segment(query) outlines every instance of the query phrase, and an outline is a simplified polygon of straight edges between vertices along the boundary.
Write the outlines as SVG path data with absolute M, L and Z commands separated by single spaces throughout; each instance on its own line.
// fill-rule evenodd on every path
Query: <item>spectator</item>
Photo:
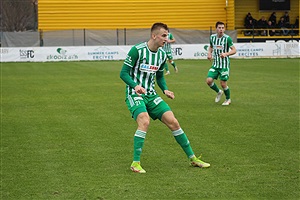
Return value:
M 281 33 L 285 36 L 287 36 L 289 32 L 289 29 L 288 31 L 287 26 L 284 20 L 284 17 L 281 17 L 277 25 L 277 27 L 281 29 Z
M 284 18 L 284 22 L 287 29 L 288 28 L 290 27 L 290 20 L 289 13 L 288 12 L 284 12 L 286 13 L 282 16 Z
M 245 36 L 254 35 L 258 35 L 256 31 L 252 30 L 257 28 L 256 24 L 257 24 L 255 19 L 250 19 L 248 23 L 244 25 L 246 26 L 244 27 L 248 30 L 245 30 L 244 34 Z
M 250 12 L 246 15 L 244 22 L 245 27 L 247 24 L 249 24 L 250 20 L 253 20 L 253 18 Z
M 253 31 L 252 28 L 253 30 L 254 26 L 252 20 L 252 19 L 248 21 L 246 25 L 245 23 L 245 28 L 248 29 L 244 31 L 244 35 L 247 36 L 248 36 L 252 35 Z
M 254 18 L 252 16 L 250 12 L 246 15 L 244 22 L 244 27 L 247 29 L 252 29 L 254 28 L 254 24 L 253 22 Z M 244 34 L 245 36 L 249 36 L 253 34 L 253 31 L 251 30 L 245 30 Z
M 268 31 L 270 36 L 274 36 L 275 34 L 275 26 L 271 23 L 273 22 L 269 21 L 268 22 L 267 28 L 270 30 Z
M 273 26 L 276 26 L 277 24 L 276 25 L 277 21 L 276 16 L 276 12 L 273 12 L 269 18 L 268 22 L 269 21 L 271 21 Z
M 265 17 L 263 15 L 260 20 L 259 20 L 257 24 L 257 28 L 258 28 L 262 29 L 267 28 L 268 24 L 268 23 Z M 267 35 L 267 31 L 266 30 L 262 30 L 261 32 L 260 30 L 260 35 L 262 36 L 266 36 Z

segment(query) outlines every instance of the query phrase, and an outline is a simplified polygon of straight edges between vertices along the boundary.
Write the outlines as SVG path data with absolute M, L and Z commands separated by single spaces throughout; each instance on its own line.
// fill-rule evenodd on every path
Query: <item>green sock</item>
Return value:
M 143 144 L 144 146 L 144 141 L 146 136 L 146 132 L 139 130 L 138 129 L 135 133 L 134 138 L 134 150 L 133 161 L 140 161 L 140 157 L 142 152 Z
M 224 89 L 224 93 L 226 97 L 226 99 L 230 99 L 230 91 L 229 87 L 228 87 Z
M 165 64 L 165 70 L 168 72 L 169 71 L 168 64 Z
M 194 153 L 192 149 L 189 141 L 186 135 L 181 128 L 179 130 L 173 131 L 172 132 L 174 137 L 177 142 L 182 148 L 186 154 L 188 158 L 192 158 L 190 157 L 194 156 Z
M 216 84 L 214 83 L 213 82 L 211 86 L 210 84 L 210 88 L 212 89 L 218 93 L 220 90 Z
M 176 65 L 174 61 L 172 61 L 171 64 L 175 69 L 176 67 Z

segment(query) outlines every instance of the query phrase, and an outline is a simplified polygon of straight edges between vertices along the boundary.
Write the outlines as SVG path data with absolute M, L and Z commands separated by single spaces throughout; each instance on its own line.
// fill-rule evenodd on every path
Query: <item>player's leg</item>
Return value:
M 150 118 L 147 112 L 147 110 L 143 98 L 136 95 L 127 96 L 126 103 L 131 113 L 133 118 L 136 120 L 138 127 L 134 135 L 133 144 L 134 142 L 133 161 L 130 168 L 133 172 L 142 173 L 146 173 L 146 171 L 141 167 L 140 163 L 140 159 L 145 139 L 149 124 L 150 124 Z
M 138 127 L 134 135 L 134 146 L 133 161 L 131 165 L 131 170 L 134 172 L 142 173 L 146 173 L 146 171 L 141 167 L 140 163 L 140 159 L 146 135 L 150 121 L 150 118 L 147 112 L 142 112 L 137 116 L 136 121 L 138 125 Z
M 208 167 L 211 165 L 208 163 L 206 163 L 196 157 L 193 151 L 187 136 L 181 128 L 178 121 L 175 117 L 172 111 L 167 111 L 162 115 L 161 120 L 167 127 L 171 130 L 174 137 L 177 142 L 181 147 L 189 159 L 192 166 L 199 167 Z
M 227 82 L 229 78 L 229 69 L 223 69 L 220 76 L 220 83 L 222 88 L 223 88 L 225 96 L 226 96 L 226 98 L 223 104 L 221 105 L 229 105 L 231 104 L 230 93 L 230 89 L 227 84 Z
M 164 67 L 166 71 L 165 75 L 169 75 L 170 73 L 167 62 L 164 66 Z
M 206 81 L 207 85 L 213 90 L 217 93 L 217 95 L 215 99 L 215 102 L 219 102 L 223 93 L 223 91 L 219 89 L 217 85 L 214 83 L 214 79 L 217 79 L 219 75 L 219 73 L 216 69 L 210 68 L 210 71 L 209 69 Z
M 176 73 L 178 73 L 178 69 L 176 65 L 176 64 L 173 59 L 172 52 L 167 52 L 167 56 L 169 63 L 173 66 Z

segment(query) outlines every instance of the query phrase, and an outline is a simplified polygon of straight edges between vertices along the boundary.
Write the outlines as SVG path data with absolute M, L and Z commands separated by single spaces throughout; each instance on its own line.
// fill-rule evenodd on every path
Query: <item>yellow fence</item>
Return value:
M 154 22 L 163 22 L 168 24 L 172 28 L 207 30 L 217 22 L 215 21 L 224 21 L 227 25 L 227 29 L 234 30 L 234 0 L 184 0 L 83 0 L 85 1 L 71 0 L 66 1 L 58 0 L 39 0 L 38 14 L 39 20 L 39 29 L 48 30 L 83 29 L 123 29 L 150 28 Z

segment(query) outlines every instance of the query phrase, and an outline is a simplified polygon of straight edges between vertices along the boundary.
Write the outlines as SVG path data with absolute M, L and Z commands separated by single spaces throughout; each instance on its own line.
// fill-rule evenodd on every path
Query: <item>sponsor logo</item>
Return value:
M 157 71 L 158 71 L 159 67 L 157 66 L 147 64 L 141 63 L 143 64 L 140 64 L 139 70 L 143 72 L 154 73 Z
M 20 49 L 19 52 L 21 60 L 22 59 L 27 59 L 34 58 L 34 51 L 32 50 L 24 50 Z
M 182 55 L 182 50 L 183 52 L 182 48 L 172 48 L 172 54 L 177 56 L 178 55 Z
M 207 57 L 208 53 L 208 51 L 209 45 L 206 45 L 203 47 L 204 51 L 196 52 L 194 53 L 194 57 Z
M 94 49 L 94 51 L 88 52 L 88 55 L 92 57 L 93 60 L 114 60 L 116 55 L 119 55 L 119 52 L 117 51 L 113 51 L 106 47 L 101 47 Z M 130 62 L 131 62 L 131 58 L 130 60 L 127 61 Z
M 131 63 L 132 61 L 131 55 L 130 57 L 128 54 L 125 60 L 126 62 Z
M 6 49 L 0 48 L 0 54 L 8 54 L 9 53 L 9 49 Z
M 223 50 L 225 48 L 221 45 L 215 45 L 213 48 L 217 50 Z
M 154 103 L 157 105 L 161 102 L 163 101 L 161 97 L 156 97 L 158 98 L 154 99 Z
M 273 56 L 290 55 L 299 55 L 299 43 L 297 42 L 288 42 L 290 43 L 282 42 L 277 42 L 275 43 L 276 49 L 273 49 L 272 54 L 273 52 Z
M 56 51 L 56 53 L 54 54 L 47 55 L 47 60 L 78 60 L 78 55 L 76 54 L 69 54 L 68 55 L 67 50 L 61 48 L 57 48 Z
M 237 49 L 237 56 L 246 57 L 255 57 L 261 55 L 259 54 L 265 50 L 262 48 L 258 48 L 251 44 L 248 44 L 248 43 L 244 45 Z
M 134 97 L 133 99 L 135 100 L 133 101 L 142 100 L 144 99 L 141 97 Z
M 229 75 L 228 70 L 227 72 L 223 72 L 222 71 L 221 76 L 225 76 Z

